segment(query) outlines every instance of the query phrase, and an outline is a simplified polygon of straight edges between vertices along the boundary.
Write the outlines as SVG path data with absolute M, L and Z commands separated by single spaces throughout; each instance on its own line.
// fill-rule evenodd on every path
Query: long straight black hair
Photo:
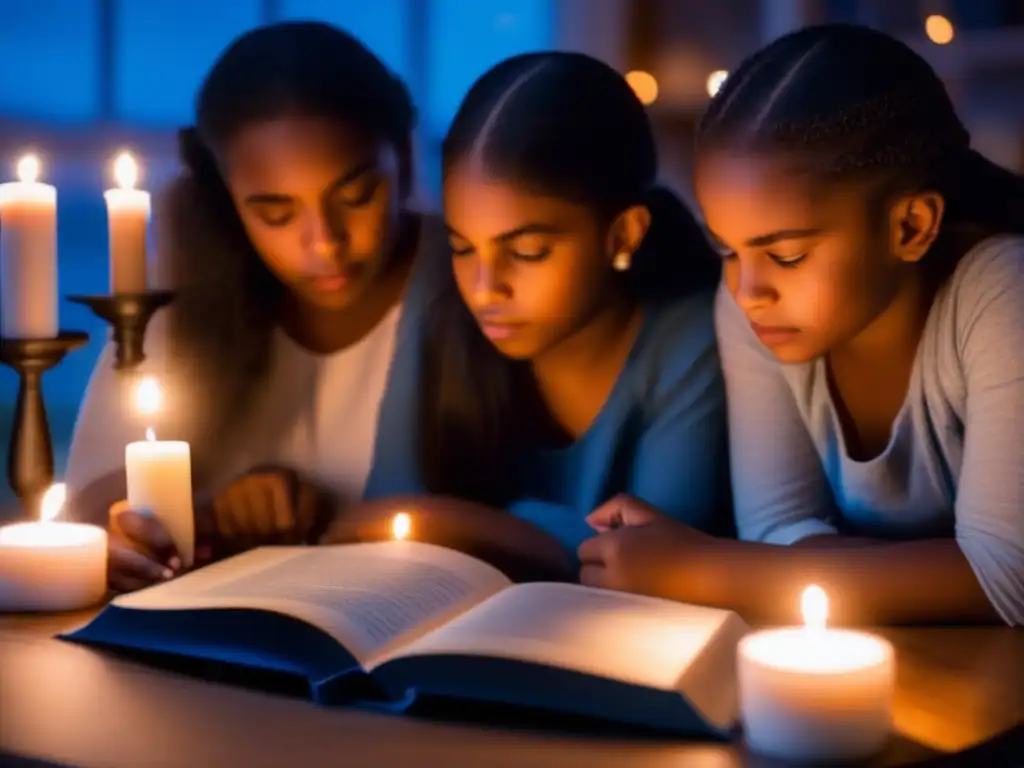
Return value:
M 645 203 L 652 213 L 652 224 L 626 276 L 619 284 L 641 301 L 677 296 L 715 285 L 721 268 L 694 216 L 674 193 L 656 184 L 659 152 L 646 110 L 622 76 L 601 61 L 579 53 L 549 52 L 522 55 L 503 61 L 481 77 L 468 91 L 442 145 L 443 174 L 471 153 L 481 158 L 489 173 L 537 194 L 560 198 L 589 207 L 600 221 L 610 224 L 627 207 Z M 519 459 L 530 446 L 532 416 L 542 407 L 528 362 L 506 359 L 485 339 L 463 301 L 450 272 L 447 285 L 428 316 L 420 447 L 421 465 L 428 490 L 502 507 L 518 495 Z

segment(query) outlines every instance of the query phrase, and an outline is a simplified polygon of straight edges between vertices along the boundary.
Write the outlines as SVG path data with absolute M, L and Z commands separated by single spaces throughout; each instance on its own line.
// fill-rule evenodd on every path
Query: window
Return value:
M 340 2 L 336 0 L 283 0 L 280 4 L 280 18 L 323 21 L 340 27 L 359 39 L 372 50 L 401 78 L 407 79 L 410 69 L 408 37 L 410 16 L 409 0 L 365 0 Z
M 424 131 L 431 138 L 443 134 L 469 87 L 485 71 L 500 61 L 516 54 L 553 47 L 555 32 L 555 0 L 429 0 L 427 103 L 423 105 Z
M 0 77 L 0 112 L 7 115 L 39 120 L 67 122 L 87 122 L 94 118 L 98 109 L 98 26 L 96 3 L 82 0 L 49 0 L 44 3 L 31 0 L 5 0 L 0 11 L 0 49 L 3 53 L 5 70 Z
M 147 0 L 147 2 L 119 2 L 116 24 L 117 63 L 115 98 L 117 116 L 133 123 L 166 126 L 189 124 L 194 118 L 194 99 L 204 77 L 222 50 L 239 34 L 261 23 L 261 3 L 256 0 L 232 0 L 228 2 L 212 2 L 208 0 Z M 81 0 L 66 0 L 71 3 Z

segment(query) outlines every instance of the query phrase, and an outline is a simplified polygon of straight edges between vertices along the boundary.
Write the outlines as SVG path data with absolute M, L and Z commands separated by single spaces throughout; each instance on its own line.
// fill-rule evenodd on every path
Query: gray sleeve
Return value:
M 967 390 L 964 454 L 955 506 L 957 542 L 994 607 L 1009 625 L 1024 625 L 1024 238 L 1004 238 L 985 244 L 971 258 L 970 268 L 955 278 L 957 345 Z
M 779 363 L 759 342 L 733 298 L 722 286 L 716 299 L 716 326 L 726 388 L 732 486 L 738 534 L 742 539 L 784 545 L 818 534 L 834 534 L 837 530 L 824 519 L 832 508 L 832 496 L 820 460 Z

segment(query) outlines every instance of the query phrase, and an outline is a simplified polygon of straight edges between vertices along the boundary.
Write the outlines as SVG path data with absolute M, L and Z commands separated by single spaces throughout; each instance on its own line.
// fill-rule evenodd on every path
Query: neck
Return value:
M 310 351 L 320 354 L 329 354 L 345 348 L 365 337 L 403 295 L 416 253 L 419 230 L 419 218 L 408 214 L 403 220 L 399 237 L 379 273 L 361 296 L 349 306 L 335 309 L 319 307 L 303 300 L 289 292 L 285 299 L 281 321 L 282 328 L 296 343 Z
M 830 353 L 831 358 L 839 358 L 860 364 L 877 363 L 906 356 L 912 357 L 915 353 L 925 326 L 934 294 L 920 270 L 915 269 L 883 312 L 856 336 L 844 345 Z
M 620 370 L 634 343 L 642 322 L 642 308 L 638 303 L 620 296 L 599 313 L 581 329 L 531 361 L 532 369 L 543 391 L 545 383 L 570 377 L 574 380 L 587 380 L 596 375 L 601 376 L 614 361 L 616 371 Z

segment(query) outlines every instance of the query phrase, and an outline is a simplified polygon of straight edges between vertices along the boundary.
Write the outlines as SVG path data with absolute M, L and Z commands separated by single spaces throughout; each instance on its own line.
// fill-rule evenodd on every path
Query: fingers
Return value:
M 585 564 L 580 568 L 579 580 L 580 584 L 586 586 L 605 589 L 610 588 L 607 579 L 607 569 L 600 565 L 594 564 Z
M 112 542 L 108 551 L 108 582 L 114 590 L 122 592 L 134 591 L 174 577 L 175 571 L 127 545 L 117 542 Z
M 623 515 L 621 503 L 617 497 L 599 507 L 589 514 L 585 519 L 588 524 L 598 532 L 603 532 L 615 529 L 622 526 L 623 522 Z
M 153 560 L 169 567 L 173 570 L 180 568 L 180 556 L 167 530 L 159 520 L 151 515 L 128 509 L 119 513 L 112 523 L 112 528 L 119 532 L 134 550 L 148 556 Z
M 606 560 L 608 543 L 608 535 L 604 534 L 595 536 L 583 541 L 577 549 L 577 556 L 581 564 L 603 566 Z
M 216 495 L 212 504 L 218 532 L 223 539 L 244 542 L 255 540 L 268 541 L 274 537 L 295 532 L 297 527 L 296 514 L 296 484 L 288 473 L 268 472 L 247 475 L 236 481 Z

